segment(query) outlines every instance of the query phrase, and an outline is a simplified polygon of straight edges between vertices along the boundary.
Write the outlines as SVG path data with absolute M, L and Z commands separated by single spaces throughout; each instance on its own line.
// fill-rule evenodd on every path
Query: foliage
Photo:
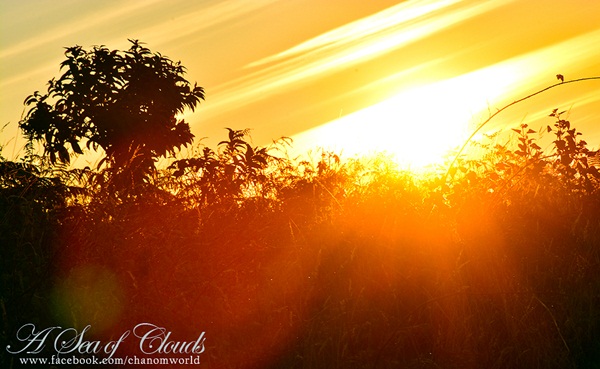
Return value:
M 0 336 L 3 342 L 7 342 L 10 334 L 20 327 L 20 322 L 42 323 L 48 315 L 46 306 L 53 270 L 52 262 L 58 251 L 55 243 L 63 212 L 68 208 L 66 202 L 72 192 L 77 190 L 70 187 L 62 170 L 51 168 L 42 158 L 35 156 L 28 156 L 24 160 L 16 162 L 9 161 L 0 156 L 0 271 L 0 310 L 3 318 L 2 328 Z
M 280 160 L 268 152 L 274 148 L 260 147 L 254 147 L 245 140 L 250 130 L 234 130 L 228 127 L 228 139 L 220 142 L 216 151 L 205 146 L 191 158 L 176 160 L 169 167 L 180 186 L 178 190 L 188 192 L 182 196 L 194 201 L 198 205 L 232 205 L 246 198 L 259 197 L 266 199 L 271 198 L 273 194 L 274 184 L 269 168 L 278 164 Z
M 131 40 L 132 46 L 126 51 L 110 50 L 102 46 L 97 46 L 88 52 L 80 46 L 68 47 L 65 53 L 67 59 L 60 65 L 65 71 L 60 78 L 51 80 L 46 95 L 36 92 L 25 100 L 25 104 L 31 107 L 20 126 L 30 141 L 42 141 L 52 163 L 60 162 L 69 163 L 71 154 L 83 154 L 83 148 L 103 149 L 106 155 L 105 159 L 113 168 L 120 169 L 127 168 L 136 183 L 154 168 L 154 160 L 192 142 L 193 136 L 187 123 L 177 117 L 187 109 L 193 110 L 204 96 L 203 89 L 188 82 L 184 77 L 185 70 L 183 66 L 158 53 L 153 53 L 136 40 Z

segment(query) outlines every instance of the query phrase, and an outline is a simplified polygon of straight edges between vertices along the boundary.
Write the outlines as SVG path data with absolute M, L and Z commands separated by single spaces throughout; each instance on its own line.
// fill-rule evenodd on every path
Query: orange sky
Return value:
M 436 148 L 424 148 L 428 153 L 458 142 L 488 113 L 515 99 L 556 82 L 555 74 L 562 73 L 568 79 L 600 75 L 600 1 L 581 0 L 535 1 L 395 1 L 301 0 L 115 1 L 6 1 L 0 3 L 0 111 L 2 124 L 9 123 L 1 136 L 4 156 L 13 157 L 23 143 L 15 140 L 24 98 L 35 90 L 46 90 L 46 81 L 59 74 L 58 67 L 63 58 L 63 47 L 78 44 L 87 47 L 102 44 L 110 48 L 128 48 L 127 37 L 145 41 L 150 49 L 181 61 L 188 69 L 188 78 L 206 88 L 207 99 L 195 113 L 186 117 L 197 138 L 208 137 L 211 145 L 225 135 L 224 127 L 253 129 L 254 142 L 261 145 L 281 136 L 293 136 L 299 148 L 329 144 L 349 154 L 362 150 L 387 149 L 405 157 L 421 156 L 415 143 L 423 140 Z M 510 128 L 524 121 L 545 117 L 553 108 L 572 109 L 570 118 L 592 145 L 600 145 L 600 81 L 561 86 L 500 116 L 489 128 Z M 545 118 L 536 125 L 553 123 Z

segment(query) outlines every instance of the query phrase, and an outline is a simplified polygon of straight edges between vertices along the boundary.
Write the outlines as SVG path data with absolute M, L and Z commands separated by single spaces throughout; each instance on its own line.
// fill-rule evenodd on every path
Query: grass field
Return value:
M 194 340 L 202 330 L 207 334 L 201 367 L 217 368 L 600 368 L 600 191 L 598 170 L 587 161 L 593 156 L 574 128 L 555 111 L 547 132 L 555 139 L 550 151 L 542 151 L 528 126 L 516 127 L 512 141 L 499 146 L 493 138 L 477 144 L 484 154 L 476 159 L 463 157 L 426 175 L 401 171 L 385 156 L 347 160 L 325 151 L 311 161 L 283 159 L 271 148 L 256 148 L 247 144 L 247 131 L 235 131 L 218 149 L 203 148 L 133 185 L 127 176 L 112 170 L 69 170 L 32 154 L 18 162 L 0 161 L 0 212 L 2 341 L 16 346 L 15 334 L 23 324 L 82 328 L 91 324 L 90 338 L 108 342 L 143 321 L 167 328 L 178 340 Z M 116 356 L 134 355 L 139 350 L 134 340 L 126 340 Z M 7 354 L 2 346 L 3 367 L 18 367 L 16 356 Z

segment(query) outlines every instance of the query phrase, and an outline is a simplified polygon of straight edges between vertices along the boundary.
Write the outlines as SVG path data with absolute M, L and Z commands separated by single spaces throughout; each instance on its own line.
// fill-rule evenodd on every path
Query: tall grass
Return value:
M 108 190 L 109 172 L 50 167 L 42 161 L 1 162 L 0 233 L 2 248 L 2 342 L 14 342 L 16 329 L 25 323 L 82 327 L 91 323 L 96 338 L 109 339 L 143 321 L 166 327 L 182 339 L 192 339 L 201 330 L 207 331 L 203 366 L 214 368 L 588 368 L 600 367 L 600 279 L 597 272 L 600 261 L 600 202 L 597 170 L 586 163 L 590 152 L 574 130 L 555 110 L 549 130 L 556 138 L 554 152 L 542 152 L 526 126 L 516 128 L 514 139 L 504 146 L 480 142 L 486 154 L 475 160 L 457 159 L 448 173 L 443 169 L 424 178 L 400 170 L 385 156 L 347 160 L 327 151 L 314 161 L 296 161 L 275 156 L 273 150 L 247 145 L 247 132 L 230 130 L 228 139 L 215 149 L 203 148 L 150 177 L 136 189 L 123 192 Z M 15 366 L 14 358 L 2 352 L 4 368 Z M 123 348 L 122 355 L 136 353 L 133 343 Z

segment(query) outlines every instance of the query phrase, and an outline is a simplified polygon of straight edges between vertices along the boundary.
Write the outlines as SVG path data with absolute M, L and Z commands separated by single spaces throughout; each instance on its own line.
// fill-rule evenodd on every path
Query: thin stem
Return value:
M 463 144 L 455 156 L 453 160 L 450 164 L 446 172 L 442 183 L 446 183 L 448 177 L 451 170 L 457 162 L 458 158 L 462 153 L 466 147 L 478 132 L 488 123 L 496 116 L 503 111 L 516 104 L 542 93 L 555 87 L 577 82 L 589 80 L 600 80 L 600 76 L 594 76 L 592 77 L 588 77 L 571 80 L 560 82 L 542 89 L 524 97 L 514 101 L 503 107 L 491 115 L 475 129 Z

